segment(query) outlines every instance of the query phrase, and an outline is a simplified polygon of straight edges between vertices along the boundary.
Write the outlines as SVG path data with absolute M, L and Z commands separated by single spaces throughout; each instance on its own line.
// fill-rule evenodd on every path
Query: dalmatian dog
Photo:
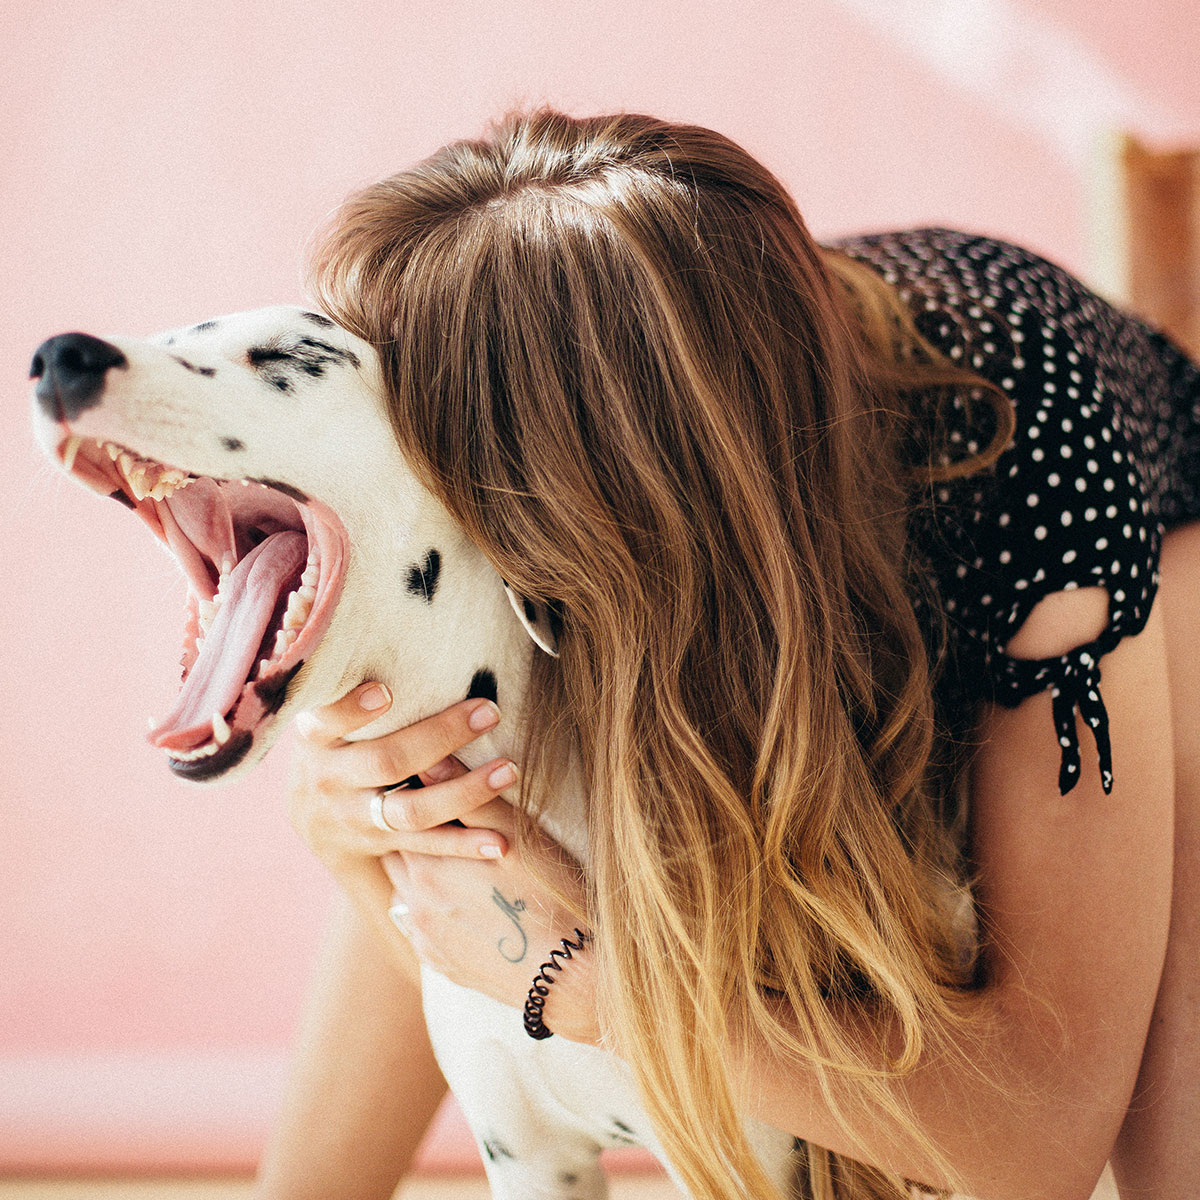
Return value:
M 408 466 L 389 427 L 374 349 L 318 312 L 278 306 L 216 319 L 144 340 L 65 333 L 43 342 L 33 360 L 35 429 L 40 448 L 78 483 L 131 509 L 173 554 L 189 583 L 182 685 L 173 706 L 148 734 L 176 776 L 199 783 L 232 779 L 251 770 L 295 713 L 330 702 L 368 678 L 387 684 L 396 700 L 388 714 L 356 735 L 374 737 L 427 716 L 466 696 L 487 696 L 501 703 L 509 720 L 462 751 L 467 767 L 514 753 L 532 657 L 554 649 L 554 623 L 543 607 L 513 594 Z M 436 1056 L 481 1148 L 493 1194 L 499 1200 L 598 1200 L 608 1192 L 598 1157 L 604 1147 L 640 1143 L 664 1159 L 624 1062 L 600 1049 L 555 1038 L 535 1042 L 525 1034 L 518 1012 L 425 970 L 424 1009 Z M 579 790 L 567 781 L 545 821 L 550 833 L 586 864 L 586 836 Z M 747 1129 L 765 1166 L 786 1195 L 792 1172 L 792 1137 L 757 1123 Z

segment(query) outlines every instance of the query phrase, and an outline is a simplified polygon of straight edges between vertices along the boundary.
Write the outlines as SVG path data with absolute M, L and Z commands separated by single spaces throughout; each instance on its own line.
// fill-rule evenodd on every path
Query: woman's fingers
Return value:
M 375 720 L 390 708 L 392 698 L 389 691 L 384 685 L 368 682 L 354 689 L 339 700 L 328 705 L 298 714 L 294 724 L 297 732 L 308 741 L 324 746 L 332 745 L 351 733 Z
M 508 852 L 508 842 L 506 838 L 494 830 L 479 828 L 465 828 L 454 825 L 442 825 L 429 830 L 392 839 L 394 845 L 392 849 L 438 857 L 449 857 L 471 859 L 500 859 Z M 387 841 L 382 838 L 376 849 L 382 850 L 389 847 Z
M 400 787 L 385 791 L 371 805 L 377 806 L 383 823 L 396 833 L 409 834 L 430 830 L 460 819 L 486 804 L 517 781 L 520 772 L 509 759 L 495 759 L 473 770 L 445 781 L 420 788 Z
M 336 702 L 298 717 L 299 742 L 293 760 L 293 782 L 289 802 L 293 823 L 304 839 L 326 862 L 337 863 L 360 857 L 374 858 L 389 851 L 402 851 L 434 857 L 502 858 L 509 848 L 511 829 L 497 831 L 477 816 L 468 829 L 460 819 L 475 812 L 517 781 L 518 771 L 508 759 L 493 759 L 471 772 L 454 757 L 455 752 L 498 724 L 500 714 L 492 701 L 475 697 L 405 728 L 374 738 L 346 740 L 390 710 L 392 699 L 385 686 L 366 682 Z
M 477 698 L 461 702 L 444 711 L 389 734 L 359 742 L 345 742 L 332 747 L 332 753 L 338 759 L 337 774 L 344 786 L 368 788 L 386 787 L 425 773 L 498 724 L 500 717 L 496 705 L 489 700 Z

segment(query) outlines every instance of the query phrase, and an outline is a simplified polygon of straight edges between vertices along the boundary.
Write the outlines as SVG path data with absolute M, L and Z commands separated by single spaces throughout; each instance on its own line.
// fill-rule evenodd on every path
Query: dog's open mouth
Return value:
M 64 467 L 92 489 L 120 500 L 135 511 L 177 558 L 189 582 L 181 690 L 170 713 L 150 731 L 150 742 L 167 753 L 172 770 L 191 780 L 211 779 L 235 766 L 250 749 L 255 733 L 283 705 L 290 683 L 327 628 L 342 588 L 347 543 L 344 528 L 331 510 L 288 485 L 273 480 L 222 480 L 194 474 L 143 458 L 122 445 L 70 436 L 58 448 Z

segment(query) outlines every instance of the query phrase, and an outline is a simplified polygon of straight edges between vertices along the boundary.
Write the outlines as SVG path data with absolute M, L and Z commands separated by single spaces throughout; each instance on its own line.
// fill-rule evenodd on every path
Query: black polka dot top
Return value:
M 1014 245 L 953 231 L 931 229 L 845 239 L 834 246 L 880 272 L 913 310 L 919 331 L 945 355 L 1001 387 L 1014 406 L 1016 424 L 1012 440 L 992 468 L 933 486 L 910 524 L 913 547 L 923 557 L 946 620 L 948 652 L 938 696 L 951 728 L 965 728 L 982 700 L 1013 707 L 1029 696 L 1049 689 L 1061 752 L 1059 787 L 1064 795 L 1079 781 L 1081 766 L 1075 715 L 1077 709 L 1094 736 L 1102 784 L 1111 791 L 1113 770 L 1101 683 L 1102 658 L 1124 637 L 1144 628 L 1156 590 L 1162 534 L 1172 526 L 1200 517 L 1200 369 L 1166 338 L 1100 299 L 1063 270 Z M 1101 637 L 1056 659 L 1011 659 L 1003 649 L 1039 601 L 1053 591 L 1099 585 L 1109 594 L 1109 622 Z M 956 398 L 938 439 L 940 461 L 969 456 L 990 443 L 995 418 L 986 401 L 972 406 L 970 393 Z

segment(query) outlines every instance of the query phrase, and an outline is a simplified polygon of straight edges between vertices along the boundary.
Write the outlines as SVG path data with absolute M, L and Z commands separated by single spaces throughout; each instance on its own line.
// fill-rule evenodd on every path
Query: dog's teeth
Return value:
M 151 498 L 156 501 L 160 501 L 166 498 L 173 490 L 170 485 L 160 480 L 149 493 Z
M 311 557 L 301 577 L 302 592 L 304 588 L 313 588 L 315 596 L 315 587 L 319 579 L 319 565 Z
M 145 471 L 139 468 L 127 476 L 130 489 L 137 501 L 142 501 L 150 495 L 150 491 L 146 487 Z
M 229 739 L 231 735 L 231 731 L 230 727 L 222 714 L 218 713 L 214 713 L 212 717 L 213 737 L 219 745 L 224 745 Z
M 256 678 L 263 678 L 269 670 L 270 662 L 268 659 L 262 659 L 259 661 Z
M 273 659 L 282 658 L 287 652 L 298 637 L 297 629 L 280 628 L 277 632 L 272 655 Z
M 106 442 L 103 447 L 111 461 L 117 461 L 122 452 L 119 446 L 111 442 Z
M 72 435 L 68 439 L 64 449 L 63 460 L 63 465 L 68 472 L 72 470 L 79 449 L 83 440 L 81 437 Z
M 221 605 L 213 600 L 199 600 L 197 608 L 199 631 L 198 641 L 202 641 L 206 637 Z
M 297 630 L 302 627 L 310 612 L 315 591 L 310 588 L 302 588 L 290 594 L 287 608 L 285 612 L 282 625 L 285 630 Z
M 211 756 L 217 752 L 220 747 L 214 740 L 199 747 L 184 751 L 166 750 L 167 755 L 177 761 L 188 762 Z
M 315 599 L 317 594 L 315 586 L 304 583 L 302 578 L 302 585 L 298 592 L 301 597 L 307 601 L 310 606 Z

